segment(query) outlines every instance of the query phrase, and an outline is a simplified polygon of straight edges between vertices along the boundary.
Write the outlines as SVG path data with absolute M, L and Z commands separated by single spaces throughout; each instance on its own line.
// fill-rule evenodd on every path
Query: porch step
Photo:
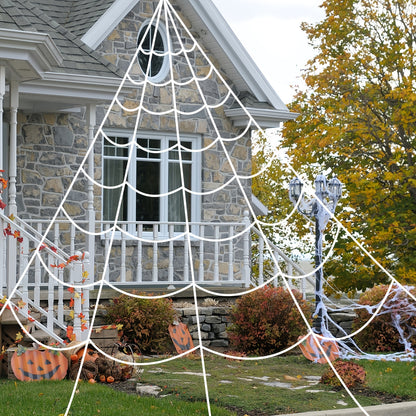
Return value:
M 56 340 L 49 335 L 49 334 L 44 331 L 40 329 L 35 329 L 34 326 L 30 332 L 30 335 L 36 340 L 46 345 L 57 342 L 56 341 Z M 25 334 L 22 341 L 22 345 L 26 347 L 31 346 L 35 342 L 29 336 Z M 53 331 L 57 336 L 61 336 L 61 330 L 57 329 Z
M 6 309 L 0 318 L 0 324 L 3 325 L 16 325 L 17 323 L 15 318 L 13 314 L 10 310 Z M 19 314 L 17 314 L 18 317 L 20 321 L 23 325 L 25 325 L 29 322 L 28 319 L 23 317 Z

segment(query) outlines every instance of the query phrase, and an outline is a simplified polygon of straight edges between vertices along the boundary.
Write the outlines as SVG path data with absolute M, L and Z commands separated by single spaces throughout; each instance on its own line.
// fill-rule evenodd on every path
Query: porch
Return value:
M 304 274 L 303 270 L 270 241 L 265 240 L 259 230 L 251 226 L 247 212 L 241 223 L 190 223 L 191 234 L 183 232 L 186 223 L 119 223 L 116 229 L 108 222 L 95 223 L 96 236 L 85 236 L 85 229 L 90 224 L 84 220 L 75 224 L 63 218 L 57 219 L 52 224 L 46 220 L 23 220 L 17 217 L 12 220 L 0 212 L 0 274 L 0 299 L 4 296 L 11 299 L 11 306 L 19 318 L 28 320 L 33 330 L 41 330 L 57 342 L 63 342 L 70 326 L 78 340 L 87 337 L 90 320 L 90 294 L 102 283 L 104 288 L 144 291 L 162 290 L 166 293 L 175 293 L 196 284 L 216 292 L 226 287 L 231 291 L 240 292 L 244 288 L 270 280 L 278 284 L 283 283 L 272 278 L 278 274 L 278 269 L 291 276 Z M 289 279 L 292 284 L 305 293 L 304 280 Z M 133 237 L 125 231 L 132 227 L 137 231 Z M 273 256 L 278 260 L 278 266 L 271 260 Z M 168 229 L 168 236 L 160 232 L 164 229 Z

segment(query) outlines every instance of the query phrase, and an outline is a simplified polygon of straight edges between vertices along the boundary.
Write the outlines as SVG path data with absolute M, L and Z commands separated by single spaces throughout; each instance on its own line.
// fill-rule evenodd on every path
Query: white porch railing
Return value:
M 31 259 L 32 255 L 40 244 L 42 240 L 42 228 L 40 223 L 36 229 L 18 218 L 10 219 L 0 212 L 0 298 L 8 297 L 15 312 L 33 329 L 41 330 L 57 342 L 63 343 L 69 325 L 73 326 L 73 332 L 78 340 L 83 340 L 85 332 L 81 329 L 83 324 L 88 325 L 88 306 L 74 300 L 74 308 L 68 308 L 70 297 L 64 285 L 58 283 L 62 281 L 71 284 L 81 284 L 83 271 L 88 265 L 89 257 L 88 253 L 79 253 L 67 254 L 59 248 L 59 227 L 54 228 L 55 237 L 54 242 L 46 238 L 38 255 Z M 76 290 L 75 298 L 80 299 L 88 297 L 88 289 Z M 12 262 L 7 252 L 13 244 L 18 257 Z
M 28 318 L 29 311 L 40 316 L 32 323 L 61 343 L 68 324 L 72 324 L 78 340 L 83 338 L 82 326 L 88 325 L 89 307 L 89 293 L 87 289 L 73 295 L 74 305 L 69 308 L 70 296 L 66 286 L 58 283 L 80 284 L 84 278 L 91 282 L 102 278 L 116 286 L 134 288 L 157 286 L 176 287 L 189 284 L 195 280 L 198 284 L 214 286 L 221 285 L 247 287 L 253 284 L 261 284 L 277 275 L 279 268 L 289 275 L 304 274 L 303 270 L 272 243 L 264 240 L 257 229 L 248 227 L 250 221 L 247 217 L 240 223 L 193 223 L 190 227 L 192 234 L 190 241 L 183 231 L 185 223 L 136 223 L 122 222 L 113 234 L 108 232 L 94 238 L 94 247 L 87 247 L 94 250 L 94 263 L 90 268 L 88 254 L 83 257 L 81 253 L 87 245 L 85 230 L 89 227 L 89 222 L 78 222 L 76 226 L 63 219 L 56 220 L 44 241 L 45 247 L 27 268 L 33 252 L 39 245 L 50 224 L 47 220 L 11 220 L 0 212 L 0 231 L 10 226 L 12 231 L 18 231 L 22 239 L 20 243 L 12 236 L 0 232 L 0 294 L 11 296 L 18 313 Z M 7 244 L 17 244 L 17 258 L 15 264 L 7 264 Z M 105 231 L 110 229 L 112 222 L 96 223 L 97 231 Z M 278 268 L 271 259 L 270 249 L 279 263 Z M 86 270 L 90 270 L 90 277 L 81 278 Z M 67 322 L 72 309 L 74 322 Z M 71 256 L 77 253 L 79 258 L 71 262 Z M 106 262 L 107 253 L 110 249 L 110 261 Z M 300 291 L 305 287 L 294 282 Z M 56 334 L 59 329 L 62 334 Z M 66 267 L 52 267 L 62 265 Z M 17 282 L 23 274 L 21 281 Z

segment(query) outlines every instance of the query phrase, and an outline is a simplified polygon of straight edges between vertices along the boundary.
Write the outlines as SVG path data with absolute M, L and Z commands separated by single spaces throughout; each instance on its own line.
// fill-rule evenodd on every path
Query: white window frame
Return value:
M 149 80 L 155 83 L 162 82 L 166 77 L 169 71 L 170 64 L 169 59 L 169 54 L 167 54 L 169 48 L 169 44 L 170 40 L 168 39 L 165 25 L 160 21 L 157 25 L 150 20 L 152 19 L 148 19 L 143 22 L 138 32 L 137 37 L 137 47 L 139 44 L 139 37 L 141 33 L 146 31 L 148 25 L 151 24 L 157 29 L 160 34 L 162 38 L 164 49 L 164 53 L 167 53 L 163 57 L 163 63 L 161 68 L 159 72 L 154 76 L 148 75 Z M 140 56 L 137 56 L 137 63 L 144 75 L 146 73 L 146 69 L 142 68 L 138 60 Z
M 180 134 L 180 140 L 188 142 L 192 142 L 191 181 L 192 192 L 200 193 L 202 184 L 201 145 L 202 139 L 200 135 Z M 136 135 L 136 140 L 141 139 L 161 140 L 161 149 L 167 149 L 170 141 L 177 141 L 177 135 L 170 133 L 162 133 L 150 131 L 139 131 Z M 165 238 L 169 236 L 168 217 L 169 210 L 168 203 L 168 196 L 160 197 L 159 221 L 156 223 L 160 223 L 159 238 Z M 196 235 L 200 232 L 198 224 L 201 220 L 201 195 L 195 194 L 191 194 L 191 218 L 188 220 L 192 223 L 191 232 Z M 137 235 L 136 220 L 136 214 L 135 203 L 131 203 L 135 198 L 136 194 L 134 190 L 127 187 L 127 221 L 133 222 L 128 228 L 128 232 L 133 235 Z M 166 194 L 168 191 L 168 182 L 169 152 L 166 151 L 160 154 L 160 194 Z M 124 137 L 130 140 L 133 133 L 124 130 L 110 129 L 106 129 L 105 133 L 109 138 L 114 137 Z M 140 158 L 136 156 L 133 163 L 130 163 L 129 170 L 129 183 L 136 189 L 136 163 Z M 104 150 L 105 139 L 103 139 L 102 147 L 103 169 L 104 171 L 104 159 L 125 159 L 118 156 L 106 156 Z M 143 231 L 143 237 L 150 237 L 154 234 L 149 231 Z M 104 218 L 104 204 L 102 200 L 102 210 L 101 214 Z M 114 235 L 117 239 L 121 237 L 119 232 Z M 102 179 L 104 180 L 105 175 L 103 171 Z M 182 233 L 177 231 L 176 235 Z M 103 191 L 101 197 L 103 200 Z

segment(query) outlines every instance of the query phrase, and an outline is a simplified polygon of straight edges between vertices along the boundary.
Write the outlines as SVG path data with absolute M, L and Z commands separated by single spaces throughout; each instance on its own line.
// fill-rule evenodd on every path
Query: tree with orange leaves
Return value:
M 402 283 L 416 284 L 416 0 L 325 0 L 322 5 L 327 15 L 322 21 L 312 25 L 304 24 L 303 28 L 316 51 L 316 56 L 308 62 L 303 76 L 306 87 L 298 91 L 290 109 L 301 114 L 297 120 L 286 124 L 283 134 L 283 146 L 286 146 L 295 168 L 312 177 L 322 169 L 331 169 L 345 185 L 344 209 L 339 218 L 349 232 L 361 242 L 364 248 Z M 332 260 L 324 269 L 339 289 L 349 292 L 386 282 L 389 277 L 345 234 L 337 242 Z

